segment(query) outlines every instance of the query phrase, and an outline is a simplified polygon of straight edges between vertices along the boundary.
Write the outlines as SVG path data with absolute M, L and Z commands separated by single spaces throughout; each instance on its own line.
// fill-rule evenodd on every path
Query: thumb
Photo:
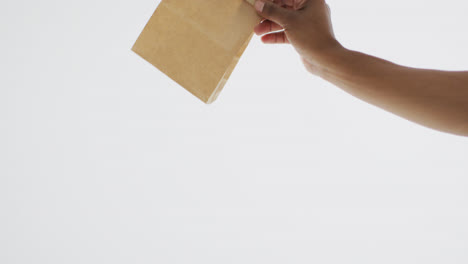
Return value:
M 282 26 L 284 26 L 288 21 L 291 16 L 291 11 L 284 8 L 276 4 L 266 0 L 256 0 L 254 6 L 257 11 L 261 16 L 278 24 Z

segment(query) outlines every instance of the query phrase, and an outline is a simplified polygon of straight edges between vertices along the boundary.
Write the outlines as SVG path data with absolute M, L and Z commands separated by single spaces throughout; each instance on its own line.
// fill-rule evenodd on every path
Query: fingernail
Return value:
M 258 12 L 262 12 L 265 4 L 265 2 L 258 0 L 257 0 L 254 5 L 255 8 Z

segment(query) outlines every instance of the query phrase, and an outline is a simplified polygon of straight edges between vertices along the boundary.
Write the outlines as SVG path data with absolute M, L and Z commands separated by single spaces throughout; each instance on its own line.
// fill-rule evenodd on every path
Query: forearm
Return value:
M 397 65 L 387 61 L 357 52 L 348 50 L 340 47 L 325 56 L 320 63 L 318 73 L 321 77 L 341 88 L 345 91 L 363 100 L 409 120 L 434 129 L 460 135 L 468 136 L 468 72 L 452 72 L 417 69 Z
M 324 0 L 256 1 L 254 6 L 261 16 L 267 20 L 255 27 L 256 34 L 267 34 L 262 37 L 262 41 L 266 43 L 291 43 L 300 55 L 307 70 L 331 82 L 351 94 L 361 99 L 414 122 L 442 131 L 468 136 L 468 72 L 451 72 L 417 69 L 401 66 L 370 56 L 343 48 L 336 40 L 331 22 L 330 11 Z M 274 4 L 279 2 L 283 5 Z M 281 29 L 285 31 L 276 32 Z

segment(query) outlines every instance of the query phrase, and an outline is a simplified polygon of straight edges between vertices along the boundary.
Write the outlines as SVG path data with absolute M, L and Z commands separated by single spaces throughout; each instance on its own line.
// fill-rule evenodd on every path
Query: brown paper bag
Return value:
M 222 89 L 252 37 L 253 28 L 260 20 L 254 9 L 243 0 L 162 0 L 158 7 L 134 45 L 132 50 L 159 69 L 172 79 L 206 103 L 210 103 L 214 101 Z

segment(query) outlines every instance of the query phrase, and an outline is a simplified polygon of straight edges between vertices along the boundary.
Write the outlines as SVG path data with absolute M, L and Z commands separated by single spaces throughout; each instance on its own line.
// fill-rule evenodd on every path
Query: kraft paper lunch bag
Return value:
M 254 26 L 262 20 L 251 5 L 243 0 L 162 0 L 134 45 L 132 50 L 201 100 L 206 103 L 210 103 L 214 101 L 224 86 L 251 39 Z

